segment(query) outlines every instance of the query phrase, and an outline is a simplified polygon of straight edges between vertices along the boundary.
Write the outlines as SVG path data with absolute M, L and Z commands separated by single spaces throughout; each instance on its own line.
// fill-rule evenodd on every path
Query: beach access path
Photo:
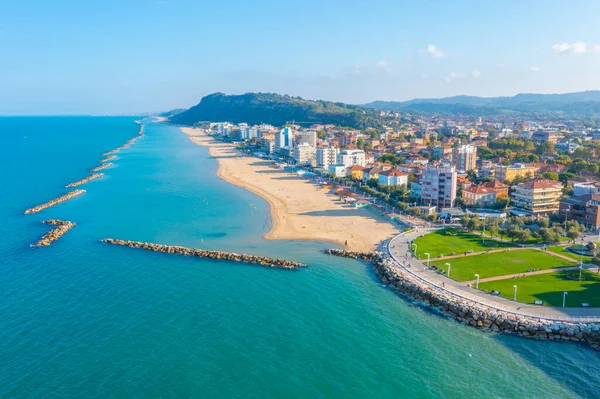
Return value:
M 191 141 L 195 144 L 208 147 L 210 155 L 217 160 L 219 165 L 218 176 L 231 183 L 244 188 L 258 195 L 269 203 L 271 218 L 271 228 L 265 235 L 266 239 L 326 241 L 338 244 L 349 250 L 366 252 L 374 250 L 380 242 L 398 234 L 400 230 L 375 210 L 366 208 L 358 209 L 337 200 L 337 196 L 330 194 L 319 185 L 314 184 L 298 175 L 279 168 L 271 161 L 249 156 L 239 151 L 231 144 L 216 140 L 201 129 L 181 128 L 182 132 L 188 135 Z
M 409 242 L 433 230 L 434 229 L 419 228 L 404 234 L 399 234 L 390 241 L 387 247 L 390 255 L 394 261 L 393 266 L 427 283 L 433 289 L 447 292 L 472 301 L 486 307 L 523 316 L 557 321 L 572 322 L 600 321 L 600 308 L 562 308 L 543 306 L 538 306 L 513 301 L 497 296 L 492 295 L 468 286 L 469 282 L 458 282 L 440 274 L 426 267 L 424 262 L 413 257 L 409 249 Z M 598 237 L 590 236 L 589 240 L 596 241 Z

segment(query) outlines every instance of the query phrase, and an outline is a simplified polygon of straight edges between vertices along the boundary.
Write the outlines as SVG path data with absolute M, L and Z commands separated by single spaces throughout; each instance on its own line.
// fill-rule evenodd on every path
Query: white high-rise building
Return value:
M 457 176 L 456 167 L 449 165 L 444 165 L 440 166 L 431 166 L 423 169 L 421 179 L 421 200 L 430 205 L 436 205 L 438 208 L 453 207 L 455 203 L 457 187 Z
M 321 167 L 328 170 L 330 164 L 331 165 L 336 164 L 338 152 L 338 148 L 334 147 L 323 147 L 316 149 L 316 156 L 317 166 Z
M 280 130 L 279 132 L 275 133 L 275 143 L 274 147 L 276 153 L 280 152 L 281 148 L 286 147 L 293 147 L 293 138 L 294 134 L 291 128 L 286 127 L 286 128 Z
M 344 150 L 338 153 L 336 163 L 342 165 L 346 167 L 350 167 L 356 165 L 364 167 L 366 163 L 365 158 L 365 152 L 362 150 Z

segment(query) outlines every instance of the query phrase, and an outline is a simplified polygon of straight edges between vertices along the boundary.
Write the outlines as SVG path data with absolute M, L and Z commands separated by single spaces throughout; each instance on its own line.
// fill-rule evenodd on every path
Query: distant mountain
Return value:
M 457 96 L 435 99 L 415 99 L 403 102 L 385 101 L 376 101 L 363 105 L 364 107 L 390 111 L 398 111 L 432 113 L 467 114 L 483 114 L 516 113 L 524 114 L 537 113 L 548 113 L 568 115 L 588 115 L 600 113 L 600 90 L 560 94 L 532 94 L 528 93 L 518 94 L 512 97 L 495 97 Z
M 202 98 L 199 104 L 169 118 L 172 123 L 190 125 L 203 121 L 240 123 L 245 122 L 251 124 L 267 123 L 277 126 L 282 126 L 291 121 L 327 124 L 333 124 L 355 128 L 380 127 L 381 123 L 378 112 L 374 110 L 355 105 L 325 101 L 318 101 L 306 100 L 299 97 L 269 93 L 248 93 L 241 95 L 228 95 L 221 93 L 214 93 Z

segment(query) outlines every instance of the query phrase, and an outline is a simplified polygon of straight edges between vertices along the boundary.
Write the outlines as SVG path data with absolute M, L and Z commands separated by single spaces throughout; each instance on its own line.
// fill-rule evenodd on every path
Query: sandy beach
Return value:
M 182 132 L 188 135 L 191 141 L 196 144 L 209 147 L 209 154 L 219 161 L 218 175 L 226 181 L 244 188 L 264 198 L 270 204 L 271 228 L 264 236 L 268 239 L 283 239 L 325 241 L 337 243 L 343 246 L 347 240 L 346 248 L 358 251 L 368 251 L 373 249 L 383 240 L 400 231 L 396 227 L 381 217 L 375 209 L 356 209 L 339 201 L 334 195 L 328 194 L 326 190 L 290 173 L 277 168 L 269 161 L 243 155 L 232 146 L 214 139 L 198 129 L 182 128 Z

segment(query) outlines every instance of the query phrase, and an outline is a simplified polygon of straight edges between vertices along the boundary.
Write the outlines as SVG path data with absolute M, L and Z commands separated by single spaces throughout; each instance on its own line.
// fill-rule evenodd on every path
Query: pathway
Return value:
M 578 266 L 571 267 L 555 268 L 552 269 L 538 270 L 531 272 L 529 272 L 514 274 L 484 278 L 480 278 L 479 281 L 480 283 L 493 281 L 502 280 L 513 278 L 524 277 L 535 275 L 566 271 L 578 270 L 581 268 Z M 593 269 L 597 267 L 593 265 L 582 265 L 584 270 Z M 472 280 L 470 281 L 463 281 L 464 284 L 475 284 L 477 280 Z

